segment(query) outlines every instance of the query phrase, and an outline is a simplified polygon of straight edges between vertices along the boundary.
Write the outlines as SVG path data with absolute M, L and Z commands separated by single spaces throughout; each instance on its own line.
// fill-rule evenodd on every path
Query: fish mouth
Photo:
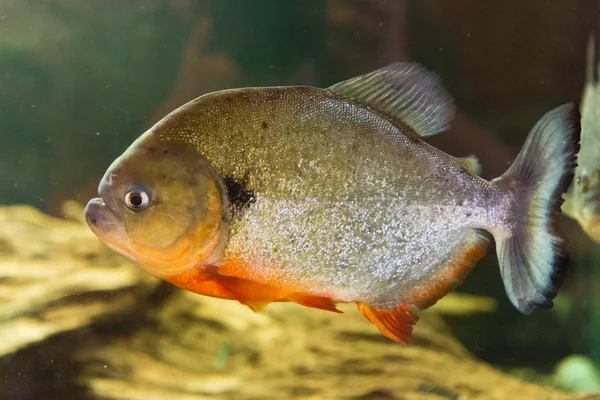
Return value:
M 111 231 L 115 228 L 115 224 L 119 223 L 119 222 L 114 213 L 111 212 L 102 198 L 97 197 L 90 200 L 86 206 L 84 212 L 86 221 L 88 225 L 96 234 Z
M 122 223 L 118 217 L 106 204 L 102 198 L 97 197 L 90 200 L 86 206 L 84 213 L 87 224 L 95 235 L 112 249 L 122 254 L 125 253 L 124 247 L 127 246 L 128 238 Z
M 84 212 L 87 224 L 94 230 L 98 225 L 103 223 L 104 219 L 102 209 L 106 208 L 106 204 L 102 198 L 97 197 L 90 200 L 86 206 Z

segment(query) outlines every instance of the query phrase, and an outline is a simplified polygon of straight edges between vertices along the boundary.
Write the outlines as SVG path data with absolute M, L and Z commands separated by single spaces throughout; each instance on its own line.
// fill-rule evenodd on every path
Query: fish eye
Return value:
M 145 191 L 139 188 L 133 188 L 125 194 L 124 200 L 127 207 L 134 211 L 140 211 L 147 208 L 150 204 L 150 198 L 149 194 Z

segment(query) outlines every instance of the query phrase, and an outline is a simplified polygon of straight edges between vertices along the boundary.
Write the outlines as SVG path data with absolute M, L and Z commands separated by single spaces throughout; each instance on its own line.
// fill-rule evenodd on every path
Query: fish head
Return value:
M 579 216 L 580 222 L 583 228 L 590 237 L 600 243 L 600 169 L 593 169 L 591 170 L 579 170 L 575 180 L 576 189 L 579 193 Z
M 150 132 L 143 135 L 128 148 L 107 170 L 99 185 L 98 192 L 100 197 L 90 200 L 85 211 L 86 220 L 92 231 L 113 250 L 134 260 L 154 276 L 164 278 L 188 271 L 200 265 L 208 265 L 221 258 L 227 233 L 227 219 L 224 215 L 224 196 L 220 179 L 207 160 L 191 146 L 183 142 L 160 140 Z

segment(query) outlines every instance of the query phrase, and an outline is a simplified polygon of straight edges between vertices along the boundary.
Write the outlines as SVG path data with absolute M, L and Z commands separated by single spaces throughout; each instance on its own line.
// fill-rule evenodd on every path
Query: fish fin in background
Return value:
M 595 37 L 593 34 L 588 37 L 586 56 L 586 79 L 583 98 L 580 110 L 582 115 L 582 125 L 583 127 L 582 136 L 595 137 L 597 136 L 596 128 L 588 129 L 595 126 L 597 117 L 593 117 L 588 124 L 585 117 L 597 115 L 597 106 L 598 102 L 594 100 L 596 96 L 591 95 L 595 92 L 596 85 L 600 71 L 600 64 L 598 61 L 595 41 Z M 586 225 L 586 221 L 582 219 L 581 210 L 582 205 L 580 198 L 581 194 L 576 185 L 574 180 L 564 198 L 565 200 L 561 208 L 563 214 L 579 222 L 583 229 Z
M 563 202 L 562 195 L 571 183 L 573 176 L 580 137 L 580 114 L 575 104 L 568 104 L 556 108 L 543 116 L 534 126 L 517 158 L 506 173 L 492 182 L 505 190 L 513 204 L 514 226 L 508 234 L 496 236 L 497 252 L 502 276 L 508 297 L 516 308 L 524 314 L 531 314 L 536 307 L 550 308 L 563 278 L 568 257 L 562 248 L 562 241 L 554 231 L 554 220 Z
M 367 74 L 344 81 L 331 86 L 327 90 L 342 97 L 347 98 L 369 107 L 408 126 L 420 136 L 429 136 L 434 135 L 447 129 L 455 111 L 452 98 L 442 86 L 440 79 L 436 74 L 429 72 L 419 64 L 413 63 L 402 63 L 396 62 Z
M 357 302 L 358 308 L 362 315 L 374 325 L 387 337 L 395 341 L 406 344 L 410 342 L 413 326 L 419 319 L 418 312 L 415 308 L 406 304 L 401 304 L 395 308 L 391 309 L 378 309 L 362 302 Z
M 439 268 L 437 275 L 430 278 L 429 282 L 425 284 L 416 291 L 406 295 L 410 303 L 422 310 L 431 307 L 463 281 L 476 264 L 485 254 L 490 241 L 489 234 L 484 231 L 477 229 L 466 231 L 461 245 L 456 248 L 456 253 L 450 257 L 445 266 Z
M 459 160 L 459 161 L 465 169 L 471 173 L 471 174 L 479 176 L 481 173 L 481 169 L 482 171 L 481 165 L 477 157 L 473 155 L 469 155 L 469 156 L 457 159 Z

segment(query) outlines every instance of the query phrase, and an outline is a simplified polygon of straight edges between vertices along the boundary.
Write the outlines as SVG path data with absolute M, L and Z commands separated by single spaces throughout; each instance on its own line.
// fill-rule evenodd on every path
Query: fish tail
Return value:
M 563 278 L 568 257 L 564 250 L 561 238 L 557 234 L 553 224 L 563 202 L 562 194 L 567 190 L 573 178 L 580 137 L 580 115 L 577 107 L 573 104 L 567 104 L 558 107 L 544 115 L 533 128 L 515 161 L 505 174 L 491 182 L 504 190 L 511 204 L 508 217 L 512 227 L 507 234 L 495 235 L 497 252 L 503 281 L 509 298 L 515 307 L 524 314 L 530 314 L 536 307 L 550 308 Z

